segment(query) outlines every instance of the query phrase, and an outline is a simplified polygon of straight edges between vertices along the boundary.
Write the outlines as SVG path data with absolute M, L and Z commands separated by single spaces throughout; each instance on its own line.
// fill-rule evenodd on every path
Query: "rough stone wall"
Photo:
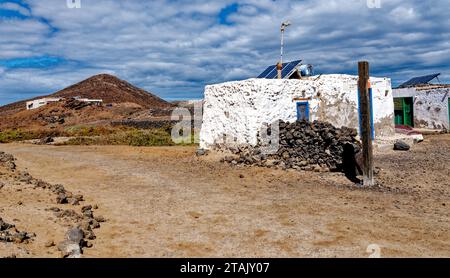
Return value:
M 251 79 L 207 86 L 205 92 L 203 123 L 200 135 L 200 144 L 202 148 L 210 148 L 217 144 L 225 142 L 224 135 L 226 135 L 226 144 L 245 144 L 256 145 L 258 133 L 263 126 L 278 120 L 293 122 L 297 119 L 297 102 L 305 102 L 297 99 L 308 99 L 311 122 L 317 120 L 329 122 L 337 127 L 345 126 L 354 128 L 358 128 L 358 113 L 357 76 L 343 75 L 322 75 L 300 80 L 285 80 Z M 394 131 L 394 109 L 390 79 L 384 78 L 371 78 L 374 100 L 374 121 L 376 129 L 376 136 L 392 135 Z
M 414 126 L 418 128 L 441 129 L 450 129 L 449 118 L 449 111 L 448 100 L 450 97 L 450 88 L 439 88 L 418 90 L 415 88 L 406 88 L 402 89 L 394 89 L 394 97 L 413 97 L 414 99 L 413 113 L 414 117 Z
M 441 90 L 434 90 L 423 92 L 417 95 L 414 100 L 414 118 L 415 127 L 427 128 L 434 129 L 450 129 L 449 122 L 448 99 L 450 96 L 450 88 Z

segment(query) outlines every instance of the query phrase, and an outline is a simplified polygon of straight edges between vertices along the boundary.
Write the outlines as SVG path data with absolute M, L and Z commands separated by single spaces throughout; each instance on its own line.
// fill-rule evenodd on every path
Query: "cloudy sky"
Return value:
M 292 22 L 286 33 L 286 60 L 300 59 L 315 66 L 316 73 L 341 73 L 356 74 L 357 60 L 366 59 L 371 63 L 372 75 L 391 77 L 396 85 L 416 75 L 442 72 L 441 82 L 450 82 L 450 0 L 299 0 L 295 1 L 263 0 L 184 1 L 154 0 L 80 0 L 82 8 L 69 8 L 66 0 L 0 0 L 0 105 L 34 96 L 53 92 L 98 73 L 111 73 L 166 99 L 188 99 L 201 98 L 205 84 L 255 77 L 269 65 L 276 63 L 279 58 L 279 29 L 281 21 L 288 20 Z

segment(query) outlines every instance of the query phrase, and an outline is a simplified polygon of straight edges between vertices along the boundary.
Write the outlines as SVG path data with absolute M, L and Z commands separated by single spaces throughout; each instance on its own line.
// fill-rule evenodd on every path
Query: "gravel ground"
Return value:
M 376 166 L 381 169 L 377 176 L 378 188 L 363 189 L 353 185 L 342 174 L 287 171 L 245 166 L 234 167 L 221 162 L 218 153 L 198 158 L 193 147 L 169 147 L 145 148 L 122 146 L 39 146 L 24 144 L 0 144 L 0 150 L 13 154 L 20 169 L 25 169 L 34 177 L 53 183 L 63 184 L 70 191 L 84 195 L 87 203 L 97 204 L 99 208 L 96 212 L 108 219 L 96 233 L 97 238 L 93 247 L 84 251 L 87 257 L 368 257 L 367 248 L 370 244 L 380 245 L 382 257 L 450 257 L 450 251 L 450 164 L 450 134 L 427 137 L 425 142 L 414 146 L 410 152 L 388 152 L 376 155 Z M 42 247 L 47 241 L 61 239 L 67 228 L 44 209 L 55 201 L 47 192 L 23 190 L 0 174 L 0 180 L 7 185 L 0 189 L 0 217 L 17 225 L 19 229 L 36 233 L 36 238 L 31 244 L 14 246 L 34 257 L 59 256 L 55 249 Z M 7 256 L 18 250 L 5 253 L 2 245 L 0 256 Z

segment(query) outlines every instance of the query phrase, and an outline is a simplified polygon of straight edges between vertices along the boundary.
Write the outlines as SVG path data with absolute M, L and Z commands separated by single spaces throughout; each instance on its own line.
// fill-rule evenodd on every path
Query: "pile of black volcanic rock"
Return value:
M 291 123 L 280 121 L 279 125 L 280 143 L 278 151 L 274 154 L 267 155 L 262 154 L 259 147 L 248 148 L 248 147 L 231 149 L 234 155 L 225 157 L 223 161 L 236 165 L 239 164 L 254 165 L 266 167 L 278 167 L 284 169 L 291 169 L 322 172 L 333 171 L 342 171 L 348 155 L 354 160 L 355 155 L 360 149 L 360 142 L 356 140 L 357 130 L 345 127 L 337 128 L 328 123 L 315 121 L 314 122 L 298 121 Z M 346 153 L 350 150 L 350 155 Z
M 72 98 L 65 101 L 64 108 L 76 110 L 84 109 L 82 108 L 87 107 L 93 105 L 92 103 L 88 102 L 83 102 L 78 100 L 74 98 Z

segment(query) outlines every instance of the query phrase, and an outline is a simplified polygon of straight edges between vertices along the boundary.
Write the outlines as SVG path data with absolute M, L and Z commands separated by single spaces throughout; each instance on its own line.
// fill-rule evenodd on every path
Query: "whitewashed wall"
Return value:
M 450 88 L 445 89 L 428 91 L 416 95 L 414 102 L 415 124 L 416 127 L 419 127 L 435 129 L 448 129 L 450 128 L 449 124 L 448 99 L 450 96 Z
M 255 145 L 257 141 L 257 135 L 264 123 L 271 123 L 279 119 L 292 122 L 297 119 L 297 103 L 296 98 L 310 98 L 310 120 L 316 120 L 327 121 L 338 127 L 345 126 L 358 128 L 358 113 L 357 76 L 343 75 L 323 75 L 300 80 L 251 79 L 206 86 L 205 92 L 203 122 L 200 134 L 200 147 L 205 148 L 210 148 L 223 141 L 223 135 L 226 134 L 228 138 L 234 138 L 237 144 L 248 144 Z M 394 109 L 390 79 L 384 78 L 371 78 L 374 98 L 374 121 L 376 128 L 376 136 L 392 135 L 394 131 Z
M 413 113 L 414 117 L 414 126 L 419 128 L 440 129 L 450 129 L 448 99 L 450 96 L 450 88 L 439 88 L 424 90 L 416 90 L 416 88 L 406 88 L 402 89 L 394 89 L 394 97 L 413 97 L 414 99 Z

